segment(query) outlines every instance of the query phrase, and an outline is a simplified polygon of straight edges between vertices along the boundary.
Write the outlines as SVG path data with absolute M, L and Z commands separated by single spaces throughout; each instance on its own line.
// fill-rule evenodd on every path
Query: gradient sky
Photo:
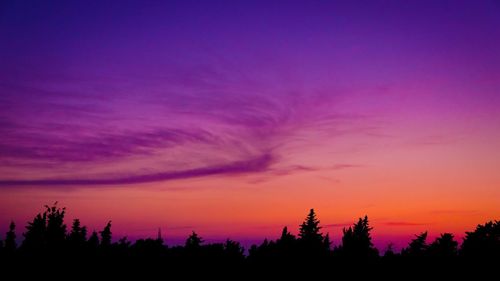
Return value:
M 19 224 L 18 233 L 26 222 L 46 204 L 56 201 L 68 208 L 68 218 L 78 217 L 92 229 L 100 229 L 112 218 L 114 236 L 153 237 L 160 226 L 167 242 L 181 241 L 193 229 L 208 241 L 230 238 L 245 241 L 261 241 L 264 237 L 276 238 L 285 224 L 295 231 L 310 207 L 316 209 L 326 232 L 338 243 L 342 228 L 368 213 L 374 228 L 375 243 L 381 247 L 391 240 L 401 246 L 417 232 L 428 230 L 432 236 L 448 230 L 459 236 L 477 224 L 500 216 L 500 1 L 172 1 L 1 1 L 0 8 L 0 227 L 2 234 L 12 218 Z

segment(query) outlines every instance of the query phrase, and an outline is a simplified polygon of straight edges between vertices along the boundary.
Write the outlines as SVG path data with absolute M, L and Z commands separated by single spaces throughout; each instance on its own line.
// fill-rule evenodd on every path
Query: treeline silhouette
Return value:
M 111 220 L 107 223 L 101 231 L 89 233 L 87 227 L 83 226 L 79 219 L 74 219 L 69 230 L 65 221 L 66 209 L 58 207 L 57 202 L 34 217 L 25 227 L 22 243 L 17 244 L 16 224 L 11 221 L 8 231 L 0 242 L 0 264 L 4 272 L 22 269 L 37 269 L 39 274 L 49 274 L 53 271 L 72 270 L 84 275 L 99 272 L 122 275 L 133 274 L 154 274 L 167 271 L 172 275 L 226 277 L 236 279 L 246 276 L 260 277 L 264 274 L 278 274 L 282 276 L 300 274 L 354 274 L 359 277 L 381 275 L 388 277 L 403 274 L 424 275 L 430 272 L 447 275 L 471 273 L 493 273 L 494 266 L 500 265 L 500 221 L 491 221 L 478 225 L 475 230 L 466 233 L 461 244 L 449 233 L 443 233 L 432 241 L 428 241 L 426 232 L 416 235 L 401 252 L 395 252 L 390 244 L 382 254 L 373 246 L 368 216 L 361 218 L 351 226 L 343 229 L 341 244 L 333 247 L 328 233 L 324 233 L 314 210 L 310 210 L 300 227 L 298 236 L 291 234 L 286 226 L 282 229 L 281 236 L 276 240 L 265 240 L 259 245 L 252 245 L 247 254 L 239 242 L 228 239 L 223 243 L 206 243 L 194 230 L 183 246 L 169 246 L 165 244 L 159 231 L 158 237 L 137 240 L 133 243 L 124 237 L 113 242 Z M 34 272 L 20 270 L 16 274 L 29 274 Z

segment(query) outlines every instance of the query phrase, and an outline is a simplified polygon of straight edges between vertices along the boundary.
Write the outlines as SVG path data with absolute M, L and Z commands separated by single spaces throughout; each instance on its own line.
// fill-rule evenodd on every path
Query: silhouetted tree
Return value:
M 57 208 L 57 202 L 55 202 L 54 205 L 49 207 L 48 205 L 45 206 L 46 210 L 45 213 L 47 220 L 46 236 L 47 242 L 49 249 L 54 250 L 58 250 L 62 248 L 65 241 L 66 235 L 66 225 L 64 224 L 65 208 Z
M 119 239 L 117 244 L 116 245 L 116 249 L 117 253 L 116 254 L 122 257 L 122 258 L 127 256 L 128 252 L 129 249 L 131 245 L 131 240 L 130 242 L 126 236 Z
M 253 261 L 256 261 L 260 263 L 265 263 L 270 260 L 275 260 L 277 257 L 276 247 L 277 247 L 276 243 L 265 238 L 262 244 L 258 245 L 252 245 L 250 249 L 249 250 L 249 259 Z
M 10 254 L 14 252 L 16 250 L 17 246 L 16 240 L 15 227 L 16 227 L 14 221 L 11 221 L 10 225 L 9 226 L 9 230 L 7 231 L 5 240 L 4 244 L 4 248 L 5 252 Z
M 384 254 L 383 258 L 384 257 L 386 259 L 390 259 L 395 257 L 394 246 L 394 244 L 393 243 L 389 243 L 386 248 Z
M 112 241 L 111 222 L 112 221 L 108 221 L 107 225 L 104 228 L 100 233 L 101 237 L 100 244 L 102 248 L 109 248 L 111 245 Z
M 260 247 L 255 244 L 252 244 L 249 249 L 249 257 L 250 259 L 255 258 L 258 254 L 258 247 Z
M 329 233 L 327 233 L 324 238 L 323 242 L 324 248 L 328 251 L 330 250 L 332 242 L 331 243 Z
M 467 232 L 462 244 L 461 249 L 461 254 L 467 257 L 482 258 L 482 259 L 493 258 L 500 258 L 500 221 L 490 221 L 482 225 L 478 225 L 473 232 Z
M 373 229 L 369 226 L 368 217 L 366 216 L 363 218 L 359 218 L 358 222 L 353 225 L 353 226 L 343 230 L 342 244 L 338 250 L 343 255 L 348 257 L 365 258 L 372 258 L 378 256 L 378 251 L 373 245 L 371 238 L 370 231 Z
M 241 243 L 228 239 L 227 239 L 223 246 L 224 248 L 225 255 L 228 260 L 235 262 L 240 261 L 244 259 L 244 248 L 239 244 Z
M 79 219 L 74 219 L 72 226 L 71 231 L 68 237 L 68 242 L 70 247 L 74 249 L 83 249 L 84 245 L 87 240 L 87 228 L 84 226 L 82 227 Z
M 417 235 L 400 254 L 395 252 L 390 242 L 382 258 L 378 259 L 378 253 L 371 240 L 371 228 L 366 215 L 351 226 L 343 229 L 342 244 L 330 252 L 331 241 L 329 234 L 322 235 L 320 224 L 312 208 L 300 228 L 298 239 L 291 234 L 288 228 L 284 227 L 279 238 L 275 241 L 266 239 L 259 245 L 252 245 L 246 258 L 244 254 L 244 249 L 239 242 L 228 239 L 223 243 L 206 243 L 193 231 L 186 241 L 185 246 L 168 247 L 164 244 L 159 230 L 157 238 L 139 239 L 133 244 L 125 236 L 112 244 L 111 221 L 99 232 L 94 231 L 87 241 L 87 230 L 78 219 L 74 220 L 68 235 L 64 224 L 65 208 L 57 208 L 57 203 L 50 207 L 46 206 L 44 212 L 37 215 L 26 226 L 25 238 L 20 247 L 16 249 L 15 223 L 11 222 L 4 241 L 0 245 L 0 264 L 2 268 L 13 269 L 12 265 L 19 265 L 38 274 L 46 272 L 50 274 L 59 273 L 64 268 L 77 271 L 105 270 L 126 274 L 136 269 L 143 273 L 164 270 L 166 265 L 173 274 L 199 271 L 222 280 L 228 276 L 235 277 L 234 273 L 255 273 L 256 278 L 270 270 L 282 277 L 283 272 L 307 273 L 308 279 L 315 279 L 313 275 L 318 272 L 352 273 L 355 268 L 355 277 L 365 277 L 364 273 L 374 274 L 389 273 L 399 276 L 437 271 L 451 278 L 448 274 L 456 272 L 459 277 L 464 269 L 471 269 L 476 274 L 480 272 L 492 272 L 498 264 L 500 253 L 500 222 L 492 221 L 477 226 L 474 231 L 466 233 L 459 257 L 457 253 L 458 244 L 451 233 L 442 233 L 431 245 L 427 244 L 427 231 Z M 51 270 L 33 270 L 46 268 Z M 484 280 L 475 275 L 475 279 Z
M 323 236 L 320 231 L 321 227 L 319 225 L 320 221 L 317 218 L 314 209 L 310 209 L 310 211 L 303 223 L 300 225 L 299 234 L 299 238 L 301 241 L 309 246 L 313 246 L 321 245 L 323 241 Z
M 403 249 L 401 254 L 404 256 L 415 257 L 420 257 L 424 256 L 428 248 L 427 241 L 426 243 L 428 233 L 426 232 L 422 232 L 422 233 L 418 235 L 409 243 L 408 247 Z
M 88 248 L 92 251 L 94 251 L 98 249 L 100 243 L 98 235 L 96 231 L 93 231 L 87 242 Z
M 202 238 L 198 236 L 198 235 L 196 232 L 192 231 L 192 233 L 188 238 L 186 241 L 185 246 L 188 249 L 196 249 L 201 247 L 201 245 L 203 242 Z
M 438 236 L 436 239 L 429 247 L 429 251 L 428 249 L 429 254 L 433 257 L 444 258 L 448 258 L 453 257 L 457 255 L 457 251 L 458 243 L 454 240 L 454 236 L 450 233 L 442 233 L 439 238 Z
M 183 254 L 184 252 L 184 258 L 191 259 L 191 261 L 196 262 L 202 262 L 202 256 L 205 255 L 211 255 L 207 252 L 214 251 L 214 248 L 205 247 L 205 246 L 202 248 L 203 239 L 195 232 L 193 230 L 192 232 L 186 240 L 184 249 Z M 220 245 L 220 255 L 222 255 L 223 249 L 222 245 Z
M 293 252 L 296 251 L 296 241 L 297 243 L 296 237 L 289 232 L 287 227 L 285 226 L 282 231 L 280 238 L 276 241 L 277 250 L 282 257 L 283 258 L 284 257 L 293 255 Z
M 163 245 L 163 239 L 153 239 L 147 238 L 149 239 L 140 239 L 135 242 L 131 247 L 132 250 L 134 254 L 135 255 L 139 257 L 144 259 L 145 258 L 150 259 L 159 257 L 163 253 L 166 248 Z
M 161 245 L 163 245 L 164 241 L 162 237 L 161 230 L 159 227 L 157 236 L 156 241 Z
M 298 242 L 299 258 L 306 262 L 323 258 L 329 250 L 330 243 L 329 239 L 325 242 L 325 238 L 320 231 L 322 227 L 320 226 L 320 222 L 316 216 L 314 209 L 310 209 L 309 213 L 303 223 L 300 225 Z
M 26 229 L 27 230 L 23 235 L 25 238 L 21 246 L 26 252 L 38 252 L 44 250 L 46 247 L 46 223 L 47 219 L 46 217 L 46 213 L 39 213 L 33 220 L 32 222 L 28 222 Z

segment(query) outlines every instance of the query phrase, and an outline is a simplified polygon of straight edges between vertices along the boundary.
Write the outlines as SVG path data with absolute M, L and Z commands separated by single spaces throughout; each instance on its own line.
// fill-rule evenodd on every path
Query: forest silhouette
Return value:
M 416 235 L 401 252 L 395 252 L 390 245 L 381 253 L 372 243 L 371 228 L 367 215 L 342 231 L 341 244 L 332 247 L 329 233 L 324 233 L 315 212 L 312 208 L 300 226 L 298 236 L 293 235 L 285 225 L 278 240 L 265 240 L 259 245 L 252 245 L 246 252 L 239 242 L 228 239 L 223 243 L 205 243 L 201 236 L 193 231 L 186 240 L 184 245 L 170 246 L 165 244 L 159 231 L 157 238 L 138 239 L 133 243 L 125 237 L 113 241 L 111 220 L 100 230 L 89 234 L 87 227 L 82 225 L 79 219 L 74 219 L 69 229 L 65 221 L 66 209 L 58 207 L 57 202 L 30 220 L 21 235 L 25 239 L 18 239 L 15 222 L 11 222 L 7 231 L 0 241 L 0 265 L 4 273 L 10 272 L 19 275 L 35 273 L 53 278 L 52 272 L 77 272 L 82 276 L 99 272 L 117 277 L 135 274 L 155 276 L 160 273 L 172 276 L 181 275 L 186 277 L 197 276 L 240 279 L 246 276 L 261 277 L 281 277 L 301 275 L 344 275 L 388 278 L 402 276 L 418 276 L 427 277 L 431 274 L 447 277 L 459 276 L 463 274 L 486 275 L 495 274 L 495 266 L 500 265 L 500 221 L 491 221 L 478 225 L 472 232 L 466 232 L 462 242 L 458 242 L 451 233 L 442 233 L 433 241 L 428 241 L 427 231 Z

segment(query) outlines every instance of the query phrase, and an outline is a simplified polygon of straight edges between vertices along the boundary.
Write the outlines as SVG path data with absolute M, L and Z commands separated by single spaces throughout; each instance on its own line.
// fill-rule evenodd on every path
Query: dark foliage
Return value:
M 75 219 L 73 222 L 72 226 L 71 231 L 68 237 L 67 236 L 68 248 L 74 251 L 82 251 L 85 247 L 85 246 L 87 239 L 87 228 L 84 226 L 82 227 L 79 219 Z
M 416 257 L 423 257 L 427 252 L 428 247 L 427 242 L 426 243 L 428 233 L 427 232 L 423 232 L 422 234 L 416 235 L 416 237 L 410 242 L 408 247 L 403 249 L 401 253 L 403 256 Z
M 46 217 L 46 233 L 45 237 L 47 246 L 49 250 L 59 251 L 63 249 L 66 237 L 66 233 L 67 231 L 65 223 L 64 225 L 65 208 L 57 208 L 57 201 L 53 206 L 49 207 L 48 205 L 45 206 L 46 210 L 44 214 Z
M 461 247 L 461 254 L 465 256 L 472 257 L 478 259 L 500 258 L 500 221 L 491 221 L 482 225 L 478 225 L 473 232 L 467 232 Z
M 484 274 L 491 272 L 491 266 L 500 262 L 500 222 L 491 221 L 477 227 L 473 232 L 467 232 L 461 247 L 451 233 L 443 233 L 431 243 L 427 243 L 428 232 L 419 233 L 399 254 L 390 243 L 381 257 L 373 244 L 368 216 L 361 218 L 351 226 L 343 229 L 342 243 L 331 250 L 330 234 L 321 234 L 322 227 L 313 208 L 300 226 L 297 238 L 285 226 L 277 240 L 265 240 L 259 245 L 252 245 L 247 254 L 239 242 L 228 239 L 223 243 L 206 243 L 194 230 L 182 246 L 167 247 L 159 230 L 156 239 L 151 238 L 129 241 L 126 236 L 113 241 L 111 220 L 100 232 L 94 231 L 87 238 L 87 229 L 78 219 L 74 219 L 68 234 L 64 220 L 66 210 L 55 205 L 45 207 L 45 211 L 36 215 L 27 225 L 22 243 L 17 248 L 15 225 L 12 221 L 0 247 L 0 264 L 7 272 L 18 267 L 17 274 L 28 274 L 33 272 L 52 277 L 51 272 L 66 270 L 91 277 L 94 272 L 107 272 L 116 277 L 129 277 L 133 273 L 143 275 L 169 272 L 172 276 L 179 274 L 186 278 L 197 276 L 209 276 L 217 278 L 240 279 L 247 276 L 261 278 L 267 274 L 274 278 L 295 277 L 298 273 L 310 276 L 321 276 L 329 271 L 339 275 L 356 275 L 356 278 L 379 276 L 397 278 L 401 274 L 410 273 L 416 276 L 424 276 L 429 272 L 444 274 L 448 277 L 459 276 L 467 271 Z
M 452 258 L 457 256 L 458 252 L 457 253 L 458 242 L 454 240 L 454 236 L 450 233 L 445 233 L 437 237 L 435 241 L 430 245 L 428 249 L 428 253 L 431 257 L 444 258 Z
M 12 253 L 16 250 L 17 246 L 16 240 L 15 227 L 16 227 L 14 222 L 12 221 L 9 226 L 9 229 L 7 233 L 6 234 L 4 245 L 4 249 L 6 253 Z
M 338 253 L 342 256 L 348 258 L 367 259 L 376 258 L 378 255 L 378 251 L 373 245 L 371 238 L 370 231 L 373 229 L 369 226 L 368 217 L 366 216 L 363 218 L 359 218 L 358 222 L 352 226 L 346 229 L 343 229 L 342 245 L 337 248 Z
M 112 241 L 111 222 L 110 220 L 101 232 L 100 230 L 101 239 L 100 242 L 100 246 L 105 249 L 111 247 Z

